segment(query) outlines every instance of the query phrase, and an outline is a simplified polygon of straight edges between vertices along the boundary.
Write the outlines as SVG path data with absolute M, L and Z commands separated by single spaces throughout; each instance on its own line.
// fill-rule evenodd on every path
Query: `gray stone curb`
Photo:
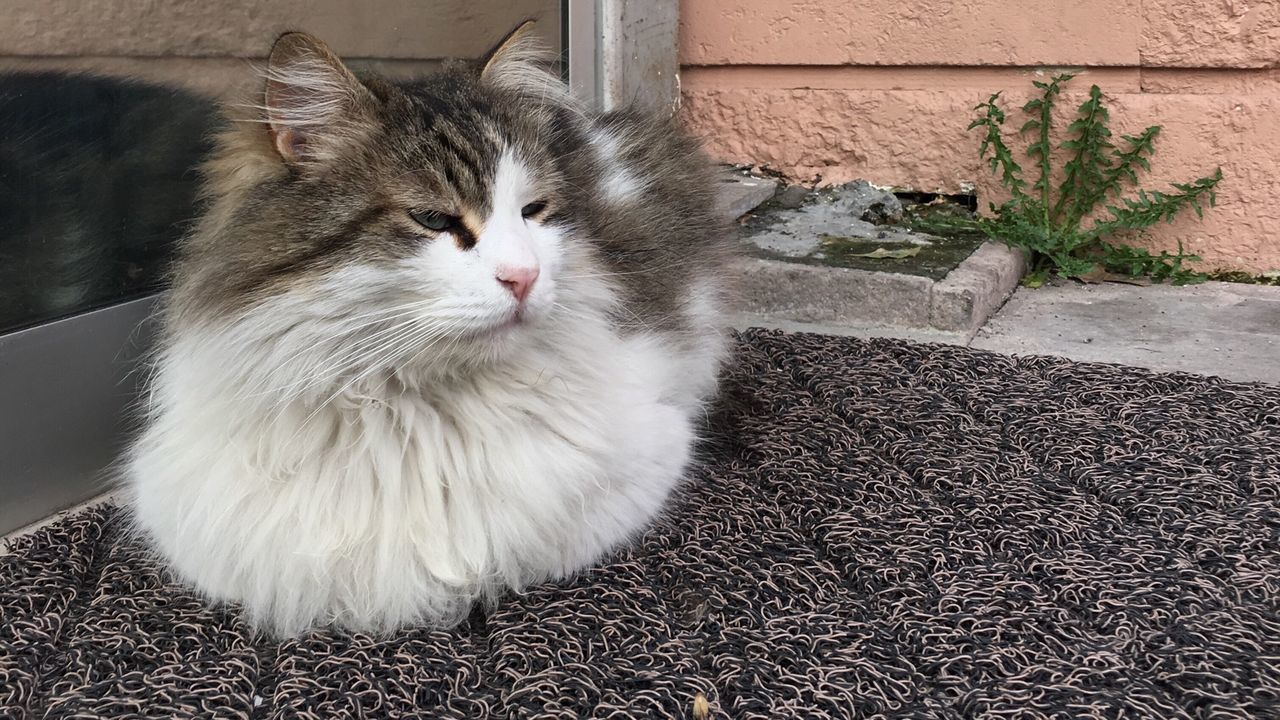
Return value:
M 1024 254 L 1001 243 L 988 241 L 941 280 L 903 274 L 808 265 L 757 258 L 740 259 L 735 268 L 740 284 L 742 313 L 808 323 L 868 323 L 966 333 L 975 332 L 1011 295 L 1027 268 Z
M 914 327 L 929 327 L 930 309 L 929 297 L 933 281 L 925 277 L 851 269 L 809 265 L 755 258 L 743 258 L 736 267 L 742 312 L 808 323 L 876 323 Z
M 1000 308 L 1015 290 L 1027 270 L 1027 254 L 998 241 L 987 241 L 942 279 L 933 284 L 930 295 L 930 314 L 929 325 L 935 329 L 951 331 L 975 331 Z
M 941 280 L 912 275 L 811 265 L 751 257 L 742 258 L 734 268 L 740 292 L 739 312 L 747 316 L 826 325 L 881 325 L 926 329 L 972 335 L 1010 297 L 1027 269 L 1025 252 L 991 240 L 981 246 Z M 778 185 L 774 180 L 727 173 L 721 205 L 727 217 L 737 219 L 773 196 Z

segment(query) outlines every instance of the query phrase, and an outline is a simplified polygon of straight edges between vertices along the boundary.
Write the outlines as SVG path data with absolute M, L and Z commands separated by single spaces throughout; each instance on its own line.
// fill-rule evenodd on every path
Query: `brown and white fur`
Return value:
M 456 64 L 420 81 L 399 84 L 350 72 L 319 40 L 297 33 L 282 36 L 273 50 L 257 122 L 240 122 L 225 133 L 208 168 L 209 209 L 179 251 L 150 390 L 147 425 L 126 459 L 126 476 L 137 523 L 180 576 L 213 599 L 240 602 L 252 622 L 284 636 L 327 622 L 358 630 L 387 631 L 406 624 L 447 624 L 461 619 L 475 602 L 586 567 L 645 528 L 682 476 L 726 348 L 719 311 L 729 245 L 716 213 L 710 165 L 674 121 L 628 110 L 596 116 L 577 106 L 542 68 L 519 32 L 480 64 Z

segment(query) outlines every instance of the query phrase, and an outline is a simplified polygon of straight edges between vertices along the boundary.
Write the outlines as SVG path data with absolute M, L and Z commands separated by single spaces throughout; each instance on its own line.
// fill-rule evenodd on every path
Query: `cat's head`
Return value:
M 574 168 L 584 130 L 581 114 L 557 78 L 545 72 L 522 25 L 480 63 L 456 64 L 416 82 L 398 83 L 354 73 L 318 39 L 297 32 L 281 36 L 271 53 L 256 122 L 239 125 L 227 138 L 210 166 L 212 207 L 180 258 L 177 276 L 177 314 L 278 326 L 277 337 L 347 333 L 350 343 L 380 347 L 383 359 L 414 355 L 431 346 L 494 351 L 533 331 L 561 306 L 566 271 L 575 251 L 569 239 L 580 229 L 583 197 Z

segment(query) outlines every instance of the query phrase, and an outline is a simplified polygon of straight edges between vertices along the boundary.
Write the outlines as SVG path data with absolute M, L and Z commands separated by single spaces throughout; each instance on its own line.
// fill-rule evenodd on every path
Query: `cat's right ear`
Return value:
M 372 94 L 322 41 L 306 33 L 290 32 L 279 37 L 272 48 L 268 62 L 264 102 L 267 123 L 277 151 L 286 163 L 322 162 L 335 155 L 343 143 L 351 141 L 361 128 L 370 106 L 375 100 Z

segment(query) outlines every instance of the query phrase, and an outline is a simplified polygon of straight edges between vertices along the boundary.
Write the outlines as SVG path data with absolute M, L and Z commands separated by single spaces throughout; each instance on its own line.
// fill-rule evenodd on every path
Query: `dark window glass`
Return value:
M 134 81 L 88 75 L 45 72 L 0 75 L 0 333 L 148 294 L 159 286 L 169 252 L 195 213 L 198 178 L 195 169 L 204 154 L 215 113 L 212 102 L 188 92 Z

